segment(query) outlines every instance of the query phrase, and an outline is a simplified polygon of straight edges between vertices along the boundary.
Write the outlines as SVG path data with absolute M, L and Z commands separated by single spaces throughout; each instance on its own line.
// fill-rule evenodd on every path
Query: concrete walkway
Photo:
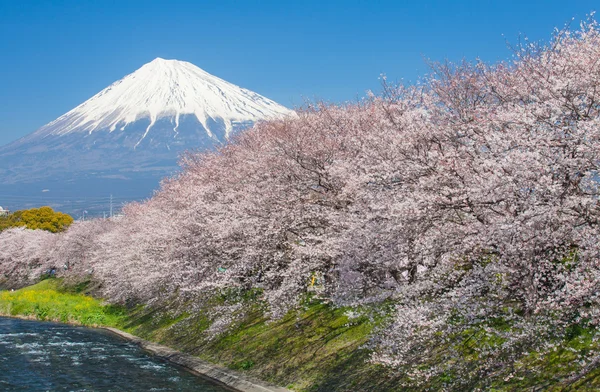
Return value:
M 145 350 L 158 357 L 162 358 L 191 370 L 191 371 L 225 386 L 235 391 L 242 392 L 292 392 L 291 390 L 273 385 L 260 381 L 252 379 L 235 371 L 217 366 L 188 354 L 185 354 L 165 346 L 153 343 L 117 329 L 107 327 L 103 329 L 108 330 L 121 337 L 137 344 Z

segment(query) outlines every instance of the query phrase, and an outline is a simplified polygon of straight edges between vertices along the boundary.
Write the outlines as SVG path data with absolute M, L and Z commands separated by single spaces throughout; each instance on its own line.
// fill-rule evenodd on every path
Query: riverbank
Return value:
M 105 329 L 122 338 L 138 345 L 146 351 L 154 355 L 183 367 L 196 374 L 237 392 L 290 392 L 290 390 L 249 378 L 235 371 L 221 367 L 163 345 L 150 342 L 114 327 L 123 325 L 126 319 L 126 311 L 122 308 L 107 305 L 94 298 L 74 292 L 65 292 L 66 287 L 57 280 L 45 280 L 33 286 L 15 291 L 6 291 L 0 292 L 0 316 L 29 320 L 53 321 L 67 324 L 101 328 Z
M 169 361 L 185 368 L 201 376 L 238 392 L 292 392 L 288 389 L 268 384 L 261 381 L 251 379 L 237 372 L 217 366 L 193 356 L 178 351 L 166 346 L 150 342 L 115 328 L 105 327 L 108 330 L 124 339 L 135 343 L 151 354 L 158 357 Z
M 101 300 L 82 294 L 83 287 L 63 285 L 60 279 L 46 279 L 34 285 L 17 290 L 6 291 L 0 291 L 0 315 L 10 317 L 18 317 L 43 321 L 51 321 L 74 325 L 79 325 L 91 327 L 102 327 L 106 326 L 117 327 L 126 319 L 127 313 L 124 308 L 105 304 Z
M 306 300 L 299 309 L 289 313 L 281 320 L 269 321 L 260 308 L 252 308 L 253 300 L 239 304 L 250 309 L 228 329 L 218 334 L 211 333 L 209 316 L 221 311 L 222 298 L 216 298 L 214 304 L 206 304 L 192 312 L 174 306 L 152 307 L 139 305 L 127 307 L 109 305 L 89 295 L 94 291 L 87 285 L 66 285 L 56 278 L 13 292 L 0 292 L 0 315 L 58 322 L 95 327 L 106 327 L 135 342 L 157 355 L 243 391 L 244 381 L 279 391 L 289 390 L 301 392 L 389 392 L 396 391 L 463 390 L 450 374 L 432 379 L 426 384 L 415 384 L 405 373 L 395 372 L 370 362 L 369 340 L 374 329 L 379 327 L 385 319 L 385 308 L 371 313 L 329 306 L 316 300 Z M 509 363 L 490 380 L 473 374 L 469 390 L 486 389 L 483 385 L 492 385 L 494 391 L 532 390 L 567 391 L 596 391 L 600 389 L 600 368 L 596 362 L 585 366 L 578 362 L 581 353 L 600 353 L 600 341 L 597 330 L 581 328 L 569 332 L 569 340 L 557 342 L 554 350 L 542 353 L 530 352 L 517 363 Z M 489 343 L 484 339 L 466 337 L 457 354 L 477 368 L 476 348 L 480 349 Z M 439 366 L 453 347 L 430 347 L 438 354 L 428 366 Z M 578 369 L 581 377 L 572 379 L 567 375 Z M 248 389 L 253 392 L 264 392 L 266 389 Z
M 135 343 L 147 352 L 159 358 L 166 360 L 179 366 L 203 378 L 205 378 L 233 392 L 292 392 L 288 389 L 269 384 L 263 381 L 251 379 L 235 371 L 211 364 L 196 357 L 178 351 L 166 346 L 150 342 L 128 333 L 115 328 L 109 327 L 96 326 L 96 328 L 101 328 L 107 330 L 125 340 Z M 38 317 L 31 315 L 10 315 L 0 312 L 0 317 L 40 321 Z M 81 326 L 81 323 L 71 322 L 66 322 L 65 324 L 77 326 Z
M 57 279 L 50 279 L 17 291 L 0 293 L 0 314 L 9 316 L 67 323 L 77 325 L 114 328 L 142 339 L 149 344 L 160 344 L 180 353 L 186 353 L 189 359 L 230 371 L 247 380 L 267 380 L 267 387 L 276 384 L 295 391 L 396 391 L 397 383 L 382 367 L 368 363 L 369 350 L 364 347 L 376 323 L 368 317 L 352 315 L 344 309 L 336 309 L 317 301 L 307 303 L 300 309 L 275 322 L 269 322 L 259 309 L 238 322 L 234 328 L 217 335 L 209 334 L 210 321 L 206 315 L 217 311 L 209 308 L 189 314 L 175 309 L 136 306 L 129 308 L 108 305 L 97 299 L 85 294 L 90 287 L 66 285 Z M 239 389 L 240 384 L 228 384 Z

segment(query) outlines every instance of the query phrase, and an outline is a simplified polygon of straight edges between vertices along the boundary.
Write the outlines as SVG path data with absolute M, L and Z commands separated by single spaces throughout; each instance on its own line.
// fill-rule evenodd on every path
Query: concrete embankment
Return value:
M 288 389 L 268 384 L 262 381 L 254 380 L 235 371 L 217 366 L 190 355 L 182 353 L 169 347 L 150 342 L 130 334 L 114 328 L 106 327 L 105 329 L 127 340 L 135 343 L 148 352 L 156 356 L 167 360 L 200 375 L 238 392 L 292 392 Z

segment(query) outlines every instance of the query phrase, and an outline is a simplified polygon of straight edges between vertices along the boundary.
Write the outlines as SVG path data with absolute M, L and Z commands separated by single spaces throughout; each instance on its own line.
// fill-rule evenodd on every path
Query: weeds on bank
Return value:
M 77 290 L 69 290 L 63 286 L 60 279 L 46 279 L 35 285 L 14 291 L 0 291 L 0 315 L 19 317 L 33 318 L 44 321 L 53 321 L 90 326 L 104 326 L 119 327 L 126 316 L 124 309 L 116 306 L 106 304 L 101 301 L 77 292 Z

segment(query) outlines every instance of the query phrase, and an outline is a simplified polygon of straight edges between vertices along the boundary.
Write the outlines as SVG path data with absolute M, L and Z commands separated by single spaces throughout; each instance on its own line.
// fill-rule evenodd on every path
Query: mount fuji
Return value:
M 29 135 L 0 148 L 0 205 L 16 208 L 22 208 L 31 205 L 48 204 L 76 214 L 84 209 L 103 210 L 110 194 L 115 194 L 118 201 L 126 201 L 149 196 L 158 185 L 159 179 L 176 172 L 178 158 L 183 151 L 210 149 L 227 142 L 231 135 L 259 121 L 294 116 L 294 112 L 261 95 L 230 83 L 208 73 L 188 62 L 158 58 L 101 91 L 90 99 Z

